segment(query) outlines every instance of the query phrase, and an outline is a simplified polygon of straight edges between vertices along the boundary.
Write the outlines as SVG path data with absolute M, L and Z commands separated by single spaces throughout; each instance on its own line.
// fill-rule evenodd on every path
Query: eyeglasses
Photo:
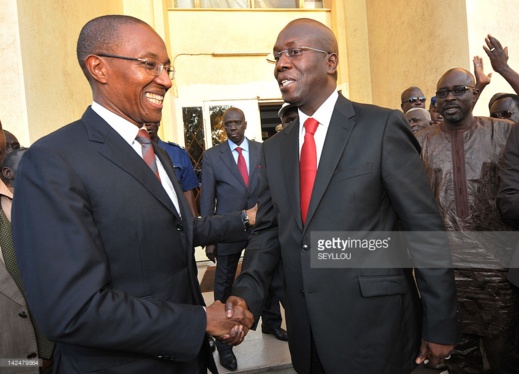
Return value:
M 408 99 L 403 101 L 401 104 L 408 102 L 412 104 L 418 101 L 422 102 L 420 103 L 425 103 L 427 99 L 426 98 L 425 96 L 422 96 L 418 97 L 411 97 Z
M 280 59 L 283 53 L 284 55 L 290 59 L 294 59 L 299 57 L 303 55 L 303 51 L 313 51 L 322 53 L 326 54 L 330 54 L 334 52 L 328 52 L 319 49 L 303 46 L 300 47 L 288 48 L 288 49 L 278 52 L 274 54 L 274 61 L 267 59 L 268 62 L 275 63 L 280 60 Z
M 498 112 L 494 112 L 490 114 L 491 117 L 496 118 L 510 119 L 511 117 L 515 112 L 514 112 L 506 110 L 504 111 Z
M 241 125 L 244 121 L 240 120 L 230 120 L 225 122 L 224 123 L 224 127 L 232 127 L 233 125 L 237 126 Z
M 122 59 L 132 61 L 138 61 L 143 64 L 146 71 L 152 75 L 159 76 L 162 72 L 165 69 L 169 77 L 172 81 L 174 78 L 174 68 L 170 66 L 166 66 L 158 61 L 154 59 L 148 58 L 136 58 L 116 55 L 108 54 L 104 54 L 100 53 L 102 54 L 97 54 L 97 56 L 113 58 Z
M 442 88 L 436 92 L 436 96 L 439 98 L 446 98 L 449 94 L 451 91 L 454 96 L 462 96 L 466 91 L 470 89 L 474 89 L 474 87 L 466 86 L 456 86 L 451 89 Z

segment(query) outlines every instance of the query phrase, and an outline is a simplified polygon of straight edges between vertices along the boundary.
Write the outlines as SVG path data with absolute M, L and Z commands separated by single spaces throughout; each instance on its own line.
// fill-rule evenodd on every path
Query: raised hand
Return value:
M 508 47 L 503 48 L 500 42 L 494 37 L 489 34 L 485 39 L 486 44 L 483 48 L 491 61 L 492 67 L 495 71 L 501 74 L 508 68 Z
M 491 72 L 487 75 L 485 74 L 483 64 L 483 59 L 479 56 L 475 56 L 473 59 L 474 70 L 474 74 L 476 81 L 476 89 L 477 87 L 480 91 L 481 90 L 487 85 L 491 82 L 491 78 L 492 74 Z

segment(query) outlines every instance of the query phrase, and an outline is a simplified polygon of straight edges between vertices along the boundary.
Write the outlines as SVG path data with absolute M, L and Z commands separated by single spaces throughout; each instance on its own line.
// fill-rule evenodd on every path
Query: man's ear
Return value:
M 95 80 L 103 84 L 107 82 L 107 72 L 108 66 L 105 61 L 98 56 L 94 55 L 88 55 L 85 61 L 85 66 L 91 77 Z
M 9 167 L 4 166 L 1 170 L 1 173 L 4 178 L 8 180 L 12 180 L 13 178 L 12 171 Z
M 330 53 L 328 57 L 327 56 L 328 72 L 329 74 L 333 74 L 337 71 L 338 61 L 338 55 L 335 53 Z

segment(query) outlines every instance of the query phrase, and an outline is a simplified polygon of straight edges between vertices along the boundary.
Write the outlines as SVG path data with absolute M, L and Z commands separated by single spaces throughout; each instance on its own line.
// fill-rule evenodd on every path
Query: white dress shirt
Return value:
M 136 139 L 139 129 L 136 125 L 126 120 L 95 102 L 93 102 L 91 108 L 102 118 L 129 144 L 142 159 L 142 146 Z M 155 159 L 156 161 L 161 183 L 166 192 L 174 205 L 179 215 L 181 214 L 180 212 L 178 198 L 176 194 L 171 181 L 163 166 L 157 156 L 155 154 Z M 146 130 L 145 126 L 142 127 Z
M 331 118 L 337 100 L 339 96 L 337 91 L 334 91 L 330 96 L 318 109 L 311 117 L 318 121 L 319 125 L 314 135 L 316 145 L 317 159 L 317 165 L 319 165 L 320 159 Z M 301 149 L 304 141 L 305 132 L 304 123 L 310 117 L 302 112 L 298 108 L 299 122 L 299 154 L 301 153 Z

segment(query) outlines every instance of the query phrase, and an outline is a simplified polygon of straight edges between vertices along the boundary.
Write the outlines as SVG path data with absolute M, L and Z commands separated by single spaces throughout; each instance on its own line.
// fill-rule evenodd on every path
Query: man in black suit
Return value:
M 202 217 L 238 211 L 252 208 L 257 202 L 259 187 L 259 167 L 261 148 L 261 143 L 245 138 L 245 132 L 247 125 L 243 111 L 239 108 L 231 107 L 225 111 L 222 117 L 223 126 L 228 139 L 220 144 L 205 151 L 202 163 L 203 167 L 200 204 Z M 214 300 L 225 301 L 230 295 L 242 251 L 247 244 L 247 240 L 239 242 L 211 244 L 206 247 L 206 253 L 209 259 L 216 262 L 214 293 Z M 265 333 L 272 333 L 282 340 L 287 340 L 286 332 L 280 328 L 282 320 L 279 303 L 279 297 L 275 296 L 276 292 L 271 290 L 262 315 L 262 326 Z M 216 345 L 222 366 L 230 370 L 237 370 L 237 361 L 231 346 L 217 341 Z M 274 282 L 279 295 L 282 289 L 280 276 L 277 276 Z M 239 170 L 242 161 L 244 170 Z
M 515 229 L 519 229 L 519 126 L 515 125 L 511 129 L 503 156 L 502 166 L 500 170 L 500 184 L 497 199 L 497 203 L 504 221 Z M 515 286 L 519 287 L 519 249 L 514 252 L 508 274 L 508 278 Z
M 26 290 L 28 303 L 42 329 L 56 344 L 55 373 L 103 372 L 118 373 L 196 373 L 217 372 L 207 339 L 207 333 L 235 344 L 241 341 L 252 316 L 239 310 L 236 316 L 228 318 L 220 301 L 205 307 L 197 279 L 193 246 L 227 240 L 242 240 L 246 237 L 240 212 L 208 219 L 193 219 L 167 154 L 149 141 L 144 123 L 160 122 L 165 94 L 172 85 L 169 74 L 172 70 L 164 41 L 149 25 L 133 17 L 113 15 L 95 18 L 84 26 L 78 39 L 77 56 L 81 67 L 92 89 L 94 102 L 80 119 L 37 141 L 23 156 L 17 178 L 17 196 L 13 205 L 13 234 L 17 259 Z
M 284 100 L 299 107 L 299 119 L 263 144 L 257 221 L 246 249 L 241 273 L 226 304 L 229 310 L 237 305 L 246 306 L 258 317 L 270 276 L 281 259 L 285 283 L 285 312 L 292 362 L 297 373 L 408 373 L 427 359 L 433 367 L 449 356 L 460 336 L 456 307 L 456 293 L 447 237 L 419 156 L 419 146 L 401 112 L 352 102 L 340 95 L 336 90 L 338 55 L 337 41 L 331 30 L 314 19 L 298 19 L 289 23 L 280 33 L 274 47 L 276 64 L 274 72 Z M 415 261 L 424 263 L 434 254 L 446 267 L 419 267 L 415 268 L 416 284 L 411 269 L 381 264 L 376 268 L 354 267 L 322 268 L 312 265 L 318 249 L 310 234 L 318 237 L 328 232 L 363 232 L 392 231 L 398 219 L 406 231 L 436 231 L 434 235 L 416 236 L 421 240 L 408 240 L 407 245 L 392 247 L 387 260 L 398 254 L 407 258 L 407 248 Z M 305 132 L 312 122 L 316 124 L 313 164 L 299 159 L 311 160 L 312 129 Z M 316 168 L 314 180 L 301 183 L 300 179 Z M 300 203 L 309 191 L 310 196 L 306 205 Z

